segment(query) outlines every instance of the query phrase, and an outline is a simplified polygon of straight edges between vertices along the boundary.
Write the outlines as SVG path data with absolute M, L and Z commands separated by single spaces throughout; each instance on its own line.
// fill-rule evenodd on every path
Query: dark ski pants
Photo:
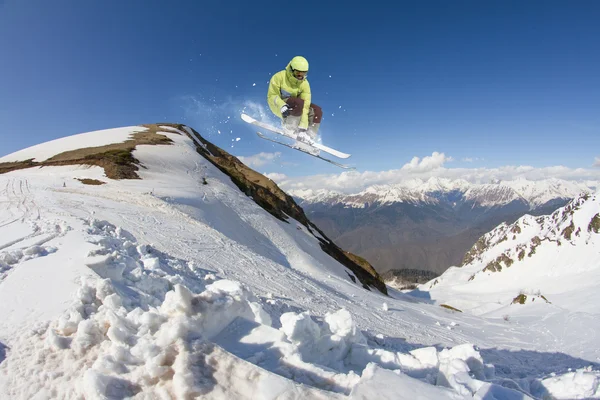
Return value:
M 291 97 L 285 100 L 287 104 L 292 107 L 290 114 L 291 116 L 300 117 L 302 113 L 304 105 L 304 100 L 296 97 Z M 309 124 L 320 124 L 323 114 L 321 107 L 311 102 L 309 113 Z

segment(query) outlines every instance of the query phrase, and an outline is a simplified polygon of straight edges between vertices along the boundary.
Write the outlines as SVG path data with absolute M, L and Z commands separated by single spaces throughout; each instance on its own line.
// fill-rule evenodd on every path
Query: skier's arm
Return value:
M 271 78 L 268 90 L 267 99 L 268 104 L 272 105 L 273 104 L 276 106 L 271 108 L 274 112 L 277 111 L 278 116 L 281 117 L 280 108 L 287 103 L 283 100 L 280 95 L 281 79 L 279 75 L 280 74 L 276 74 Z
M 308 117 L 310 108 L 311 100 L 311 92 L 309 83 L 306 80 L 303 84 L 299 97 L 304 100 L 304 104 L 301 119 L 298 127 L 301 129 L 308 129 Z

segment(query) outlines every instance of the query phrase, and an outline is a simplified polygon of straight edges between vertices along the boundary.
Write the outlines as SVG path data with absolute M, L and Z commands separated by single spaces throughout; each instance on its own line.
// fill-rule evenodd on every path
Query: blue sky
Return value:
M 248 103 L 264 107 L 269 76 L 282 69 L 294 55 L 304 55 L 309 61 L 313 100 L 326 111 L 322 129 L 324 143 L 354 154 L 348 161 L 360 172 L 400 169 L 416 157 L 449 168 L 499 168 L 504 166 L 561 167 L 592 169 L 600 154 L 600 1 L 433 1 L 365 2 L 350 6 L 348 2 L 141 1 L 0 0 L 0 155 L 63 136 L 100 129 L 162 121 L 187 123 L 214 143 L 253 164 L 259 171 L 295 176 L 341 172 L 337 168 L 287 148 L 274 146 L 256 137 L 253 129 L 239 120 L 239 111 Z M 260 152 L 265 163 L 255 163 Z

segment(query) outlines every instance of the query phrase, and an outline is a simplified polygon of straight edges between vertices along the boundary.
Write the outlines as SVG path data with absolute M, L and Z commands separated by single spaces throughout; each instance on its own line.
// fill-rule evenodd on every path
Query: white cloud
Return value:
M 262 174 L 275 182 L 281 182 L 288 178 L 287 177 L 285 174 L 280 173 L 264 173 L 266 174 Z
M 411 161 L 403 166 L 401 169 L 406 171 L 419 172 L 424 173 L 441 167 L 447 162 L 453 161 L 452 157 L 446 157 L 444 153 L 433 152 L 431 156 L 427 156 L 422 159 L 418 157 L 413 157 Z
M 595 157 L 595 158 L 593 166 L 596 167 L 600 167 L 600 157 Z
M 241 156 L 236 157 L 245 164 L 250 167 L 260 167 L 266 164 L 271 162 L 277 158 L 281 157 L 281 152 L 270 153 L 263 152 L 247 157 Z

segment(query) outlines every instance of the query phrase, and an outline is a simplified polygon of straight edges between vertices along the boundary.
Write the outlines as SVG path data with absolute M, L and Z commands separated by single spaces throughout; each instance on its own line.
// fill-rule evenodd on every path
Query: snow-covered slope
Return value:
M 502 303 L 509 304 L 521 291 L 527 294 L 541 293 L 555 305 L 574 311 L 600 312 L 594 299 L 600 301 L 597 291 L 600 274 L 600 192 L 592 195 L 582 195 L 548 216 L 535 217 L 527 215 L 510 225 L 502 224 L 497 228 L 482 237 L 466 255 L 464 265 L 459 268 L 453 267 L 443 275 L 422 286 L 432 288 L 432 295 L 444 287 L 452 288 L 453 291 L 475 293 L 481 298 L 497 300 L 502 292 L 507 294 Z
M 450 311 L 430 301 L 392 292 L 390 298 L 375 290 L 366 290 L 346 267 L 324 252 L 317 234 L 298 221 L 278 219 L 245 194 L 226 174 L 197 152 L 199 147 L 207 148 L 190 128 L 163 127 L 159 134 L 169 138 L 171 144 L 137 145 L 131 155 L 139 162 L 138 179 L 111 180 L 100 159 L 95 165 L 49 166 L 19 169 L 0 175 L 0 303 L 0 399 L 82 398 L 91 399 L 125 398 L 290 399 L 350 398 L 357 399 L 519 399 L 552 395 L 556 398 L 600 398 L 598 348 L 589 342 L 558 343 L 551 332 Z M 33 158 L 39 163 L 65 151 L 76 151 L 88 145 L 103 146 L 130 138 L 121 131 L 88 136 L 78 146 L 75 137 L 36 147 L 0 160 L 0 164 Z M 586 328 L 599 331 L 599 323 L 583 318 Z M 142 126 L 129 129 L 129 133 L 144 131 Z
M 543 325 L 552 320 L 566 324 L 556 326 L 556 341 L 566 343 L 574 336 L 582 341 L 600 343 L 598 332 L 586 327 L 587 321 L 598 319 L 600 298 L 600 192 L 590 195 L 581 195 L 550 215 L 537 217 L 526 215 L 512 224 L 503 224 L 482 237 L 466 255 L 462 267 L 452 267 L 439 277 L 420 286 L 420 290 L 427 291 L 431 298 L 477 315 L 510 319 L 529 318 L 531 324 Z M 575 322 L 574 327 L 565 321 Z

